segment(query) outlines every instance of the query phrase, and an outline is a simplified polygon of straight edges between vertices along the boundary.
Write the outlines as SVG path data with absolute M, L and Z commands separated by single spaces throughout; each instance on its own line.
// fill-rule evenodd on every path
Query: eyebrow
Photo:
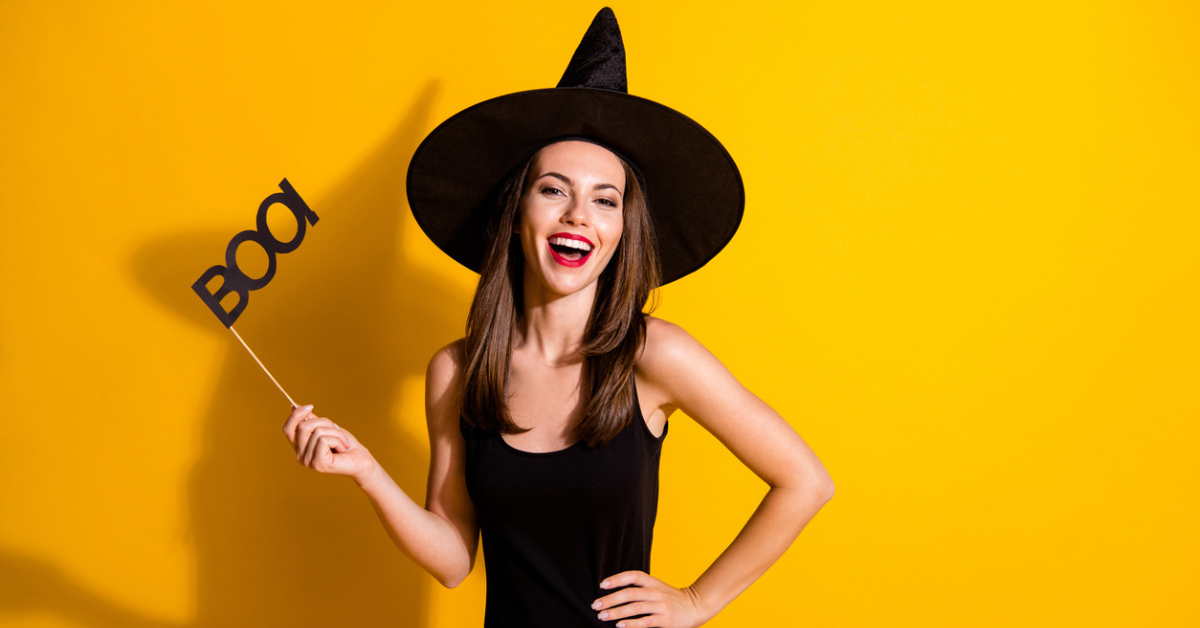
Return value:
M 557 172 L 552 171 L 544 173 L 537 178 L 540 179 L 549 176 L 556 178 L 571 186 L 575 185 L 573 181 L 567 176 Z M 616 186 L 609 183 L 600 183 L 594 186 L 593 190 L 606 189 L 611 189 L 615 191 L 623 198 L 623 193 Z

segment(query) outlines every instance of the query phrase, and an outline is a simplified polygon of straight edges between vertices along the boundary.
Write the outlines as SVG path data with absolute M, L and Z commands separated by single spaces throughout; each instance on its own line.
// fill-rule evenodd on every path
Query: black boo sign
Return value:
M 249 292 L 263 288 L 272 280 L 276 272 L 276 255 L 290 252 L 299 247 L 305 236 L 307 224 L 317 224 L 319 217 L 308 206 L 285 178 L 279 185 L 282 192 L 272 194 L 262 201 L 257 212 L 256 230 L 241 231 L 231 239 L 226 249 L 225 266 L 217 265 L 210 268 L 193 284 L 192 288 L 225 326 L 230 328 L 247 306 Z M 268 258 L 268 268 L 260 278 L 249 278 L 237 266 L 236 253 L 239 246 L 247 241 L 257 243 L 265 252 Z M 286 242 L 279 241 L 271 232 L 267 223 L 267 211 L 275 204 L 282 204 L 290 210 L 297 222 L 296 232 L 292 239 Z M 231 292 L 237 293 L 239 299 L 232 310 L 226 311 L 221 305 L 221 300 Z M 223 278 L 222 285 L 215 292 L 209 290 L 208 283 L 218 276 Z

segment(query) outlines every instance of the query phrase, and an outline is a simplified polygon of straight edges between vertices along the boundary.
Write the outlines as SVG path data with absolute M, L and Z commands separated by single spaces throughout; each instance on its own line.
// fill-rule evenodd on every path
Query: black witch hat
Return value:
M 614 13 L 606 7 L 597 14 L 556 87 L 508 94 L 479 103 L 446 120 L 425 138 L 411 160 L 407 180 L 408 201 L 418 223 L 436 245 L 458 262 L 478 273 L 487 247 L 486 233 L 498 185 L 533 152 L 559 139 L 586 138 L 610 149 L 630 163 L 639 175 L 656 231 L 664 284 L 689 274 L 707 263 L 730 241 L 739 226 L 744 206 L 744 191 L 737 165 L 719 141 L 695 121 L 668 107 L 627 93 L 624 47 Z

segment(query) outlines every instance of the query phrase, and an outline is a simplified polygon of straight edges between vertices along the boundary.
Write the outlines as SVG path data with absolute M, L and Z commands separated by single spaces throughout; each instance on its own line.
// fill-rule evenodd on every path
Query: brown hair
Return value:
M 621 159 L 626 179 L 623 201 L 623 234 L 614 255 L 598 279 L 596 296 L 580 350 L 584 357 L 581 392 L 586 402 L 583 416 L 573 428 L 575 438 L 590 447 L 606 444 L 636 416 L 642 415 L 634 402 L 633 369 L 646 337 L 646 324 L 643 311 L 661 276 L 653 225 L 638 177 L 628 163 Z M 515 331 L 524 319 L 522 290 L 524 259 L 519 239 L 513 232 L 533 157 L 529 158 L 503 183 L 488 230 L 489 246 L 468 318 L 465 341 L 466 365 L 461 413 L 469 424 L 510 434 L 528 431 L 514 424 L 507 407 L 507 383 Z

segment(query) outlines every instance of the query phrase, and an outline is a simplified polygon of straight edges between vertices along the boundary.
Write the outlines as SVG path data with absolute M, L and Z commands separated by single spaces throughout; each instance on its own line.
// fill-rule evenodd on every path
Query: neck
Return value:
M 596 282 L 577 292 L 567 295 L 560 295 L 549 290 L 528 271 L 523 279 L 524 323 L 513 347 L 529 351 L 549 365 L 563 365 L 577 363 L 582 359 L 580 351 L 596 295 Z

